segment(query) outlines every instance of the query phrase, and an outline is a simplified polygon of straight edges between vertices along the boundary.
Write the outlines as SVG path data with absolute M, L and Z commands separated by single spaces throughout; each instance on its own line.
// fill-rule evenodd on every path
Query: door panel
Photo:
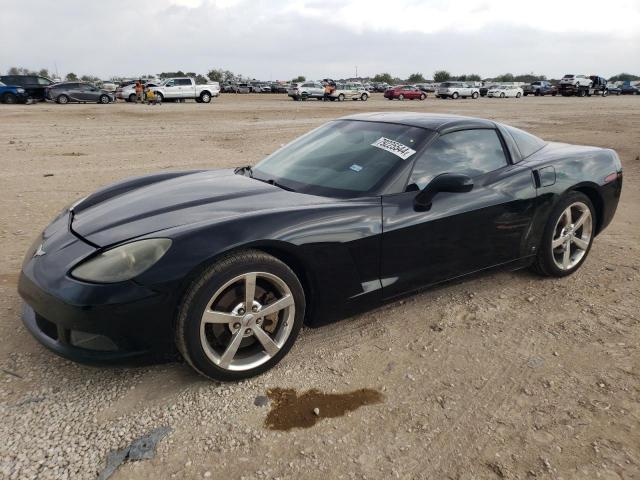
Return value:
M 383 229 L 381 277 L 385 299 L 414 290 L 420 287 L 518 259 L 529 254 L 524 251 L 535 207 L 536 192 L 531 173 L 527 167 L 509 166 L 474 179 L 474 188 L 468 193 L 437 193 L 430 211 L 422 212 L 414 210 L 414 199 L 417 191 L 383 197 Z

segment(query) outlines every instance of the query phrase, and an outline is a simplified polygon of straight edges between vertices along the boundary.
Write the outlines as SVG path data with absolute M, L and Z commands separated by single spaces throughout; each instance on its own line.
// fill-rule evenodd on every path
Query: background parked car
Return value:
M 347 99 L 367 101 L 369 96 L 369 92 L 365 89 L 363 85 L 357 84 L 343 84 L 337 83 L 335 91 L 330 96 L 331 100 L 343 101 Z
M 622 91 L 620 87 L 609 87 L 608 90 L 609 90 L 609 94 L 619 96 L 622 92 Z
M 591 79 L 585 75 L 566 74 L 560 81 L 560 85 L 568 85 L 576 87 L 590 87 L 592 83 Z
M 251 88 L 249 84 L 245 83 L 240 83 L 236 85 L 235 93 L 243 94 L 251 92 Z
M 96 103 L 107 104 L 115 101 L 115 96 L 111 93 L 98 88 L 92 84 L 84 82 L 64 82 L 50 85 L 46 91 L 47 99 L 54 101 L 60 104 L 66 104 L 70 102 L 91 103 Z
M 322 99 L 324 95 L 324 88 L 322 84 L 318 82 L 305 82 L 303 83 L 292 83 L 291 86 L 287 92 L 288 96 L 295 100 L 305 100 L 311 98 Z
M 25 89 L 21 87 L 17 86 L 8 86 L 1 82 L 0 83 L 0 102 L 6 104 L 27 103 L 29 99 Z
M 384 97 L 390 100 L 396 99 L 401 100 L 407 99 L 412 100 L 416 99 L 423 100 L 427 98 L 427 94 L 414 85 L 402 85 L 387 89 L 384 94 Z
M 629 94 L 632 95 L 636 95 L 640 94 L 640 90 L 637 86 L 633 86 L 629 84 L 625 84 L 620 87 L 621 93 L 621 94 L 625 95 Z
M 487 97 L 494 98 L 501 98 L 512 97 L 519 98 L 522 96 L 523 92 L 522 88 L 512 85 L 499 85 L 488 90 Z
M 113 82 L 107 81 L 109 82 L 103 82 L 100 86 L 100 88 L 109 92 L 115 92 L 117 88 L 117 85 Z
M 489 89 L 494 88 L 498 86 L 498 84 L 486 84 L 486 85 L 479 87 L 479 92 L 480 96 L 485 97 L 487 94 L 489 90 Z
M 0 81 L 7 85 L 16 86 L 24 88 L 29 98 L 40 101 L 44 101 L 46 97 L 45 92 L 46 87 L 54 83 L 53 81 L 47 78 L 35 75 L 4 75 L 0 77 Z
M 135 82 L 122 88 L 119 87 L 116 91 L 115 95 L 117 99 L 121 99 L 130 102 L 135 102 L 137 97 L 135 90 Z M 158 86 L 160 84 L 156 83 L 149 82 L 143 85 L 145 88 L 149 87 L 153 88 Z
M 535 81 L 528 85 L 522 86 L 523 94 L 525 96 L 532 94 L 536 96 L 543 96 L 549 94 L 553 96 L 557 96 L 558 90 L 556 86 L 547 81 Z
M 442 82 L 437 91 L 437 98 L 449 98 L 456 99 L 460 97 L 465 98 L 470 97 L 474 99 L 478 98 L 480 94 L 480 89 L 463 82 Z
M 197 84 L 193 78 L 187 77 L 177 77 L 166 79 L 153 90 L 161 101 L 168 100 L 176 100 L 183 101 L 188 99 L 192 99 L 199 103 L 209 103 L 211 99 L 218 96 L 220 91 L 220 87 L 218 82 L 210 82 L 206 84 Z
M 374 84 L 374 86 L 375 92 L 384 93 L 390 86 L 389 84 L 382 82 L 384 83 L 378 83 Z

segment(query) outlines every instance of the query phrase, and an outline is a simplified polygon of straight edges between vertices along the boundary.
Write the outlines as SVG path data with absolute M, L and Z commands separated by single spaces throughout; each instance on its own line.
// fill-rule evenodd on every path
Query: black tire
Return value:
M 110 103 L 110 99 L 108 95 L 101 95 L 99 98 L 99 103 L 102 104 L 106 104 Z
M 477 99 L 479 94 L 477 93 L 479 92 L 474 92 L 473 94 L 472 92 L 471 98 L 473 99 Z
M 521 93 L 519 92 L 516 94 L 516 98 L 520 98 L 521 97 Z
M 506 96 L 504 92 L 503 91 L 500 95 L 500 98 L 505 98 Z
M 203 103 L 210 103 L 212 98 L 211 94 L 207 92 L 202 92 L 199 98 L 202 104 Z
M 164 101 L 164 97 L 162 93 L 158 92 L 155 92 L 158 102 L 161 103 Z
M 455 100 L 456 98 L 457 100 L 459 96 L 458 92 L 454 92 L 451 96 L 451 98 Z
M 245 250 L 223 256 L 195 279 L 183 297 L 178 313 L 175 335 L 177 348 L 188 363 L 199 373 L 209 378 L 220 381 L 235 381 L 258 375 L 273 367 L 288 353 L 295 341 L 302 326 L 305 314 L 305 296 L 303 288 L 294 272 L 286 264 L 274 257 L 258 250 Z M 288 336 L 278 352 L 267 361 L 253 368 L 245 370 L 230 370 L 216 365 L 207 355 L 202 345 L 200 333 L 202 315 L 215 293 L 230 280 L 250 272 L 263 272 L 276 276 L 284 282 L 289 289 L 294 300 L 295 310 L 293 325 Z
M 202 101 L 200 97 L 196 97 L 198 98 L 195 98 L 195 102 L 198 103 L 202 103 Z
M 16 104 L 17 102 L 17 96 L 12 93 L 8 92 L 3 95 L 2 99 L 2 103 L 9 104 Z
M 63 95 L 59 95 L 56 99 L 56 102 L 59 104 L 66 104 L 69 102 L 69 98 L 67 95 L 61 94 Z
M 584 262 L 588 256 L 594 239 L 597 219 L 593 205 L 589 198 L 582 193 L 574 191 L 570 191 L 563 196 L 558 202 L 552 211 L 547 221 L 539 249 L 535 260 L 532 266 L 533 270 L 540 275 L 556 277 L 563 277 L 574 273 Z M 586 252 L 579 262 L 571 268 L 566 270 L 560 269 L 555 263 L 551 246 L 557 224 L 561 215 L 568 207 L 576 202 L 580 202 L 586 205 L 589 209 L 591 216 L 592 231 Z
M 361 101 L 367 101 L 369 96 L 368 94 L 364 93 L 363 93 L 360 98 Z
M 337 98 L 337 100 L 341 102 L 345 100 L 345 95 L 343 94 L 339 94 Z
M 137 98 L 137 95 L 134 93 L 133 93 L 129 95 L 128 100 L 128 101 L 132 103 L 136 102 Z
M 421 94 L 420 96 L 420 100 L 422 101 L 426 99 L 426 95 L 425 94 Z

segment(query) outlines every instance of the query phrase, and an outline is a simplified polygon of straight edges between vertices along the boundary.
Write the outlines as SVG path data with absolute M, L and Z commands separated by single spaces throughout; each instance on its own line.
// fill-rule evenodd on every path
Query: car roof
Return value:
M 421 113 L 409 112 L 371 112 L 351 115 L 339 118 L 342 120 L 352 120 L 389 123 L 407 125 L 432 130 L 441 133 L 447 131 L 465 128 L 494 128 L 496 124 L 489 120 L 478 118 L 453 115 Z

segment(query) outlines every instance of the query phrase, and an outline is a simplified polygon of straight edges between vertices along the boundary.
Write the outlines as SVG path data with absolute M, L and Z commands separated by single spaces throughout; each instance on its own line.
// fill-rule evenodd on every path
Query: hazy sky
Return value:
M 599 74 L 606 77 L 623 71 L 640 74 L 640 0 L 591 0 L 561 1 L 519 0 L 507 1 L 479 0 L 272 0 L 81 0 L 0 0 L 0 71 L 4 73 L 10 66 L 57 69 L 61 73 L 92 74 L 106 78 L 112 75 L 128 76 L 178 70 L 204 73 L 211 68 L 223 68 L 263 80 L 289 79 L 300 74 L 313 78 L 354 76 L 356 68 L 362 77 L 386 71 L 401 78 L 418 71 L 430 78 L 436 69 L 448 69 L 452 74 L 477 73 L 484 77 L 510 72 L 515 74 L 534 72 L 557 78 L 565 73 Z

